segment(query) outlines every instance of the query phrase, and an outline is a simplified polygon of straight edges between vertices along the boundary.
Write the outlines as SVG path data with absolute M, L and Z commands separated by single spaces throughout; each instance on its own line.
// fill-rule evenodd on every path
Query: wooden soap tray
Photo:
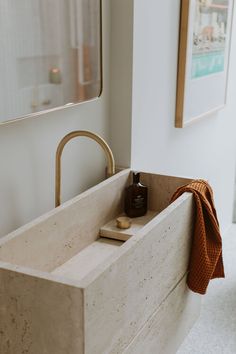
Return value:
M 135 235 L 142 228 L 155 217 L 158 213 L 155 211 L 148 211 L 146 215 L 144 216 L 135 218 L 131 218 L 132 224 L 130 228 L 128 229 L 122 230 L 124 229 L 119 229 L 116 225 L 116 220 L 118 217 L 125 216 L 125 214 L 120 215 L 116 218 L 110 221 L 100 229 L 100 236 L 106 238 L 118 240 L 122 241 L 126 241 L 131 237 Z

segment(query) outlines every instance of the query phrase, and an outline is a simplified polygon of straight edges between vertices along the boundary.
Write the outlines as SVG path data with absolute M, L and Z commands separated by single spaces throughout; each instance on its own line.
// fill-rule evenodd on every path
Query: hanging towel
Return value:
M 194 226 L 193 238 L 189 263 L 189 272 L 187 282 L 188 287 L 194 292 L 201 294 L 205 294 L 210 280 L 216 278 L 225 278 L 222 254 L 222 241 L 220 233 L 219 224 L 213 198 L 213 191 L 209 184 L 203 180 L 195 180 L 189 184 L 179 188 L 172 197 L 172 202 L 185 192 L 193 193 L 195 205 Z

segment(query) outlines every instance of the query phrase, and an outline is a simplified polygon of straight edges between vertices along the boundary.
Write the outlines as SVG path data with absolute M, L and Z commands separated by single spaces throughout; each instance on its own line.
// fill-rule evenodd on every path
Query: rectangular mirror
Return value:
M 97 97 L 101 94 L 102 82 L 101 37 L 101 0 L 0 0 L 0 41 L 1 45 L 0 58 L 0 124 L 7 121 L 74 103 L 83 102 Z

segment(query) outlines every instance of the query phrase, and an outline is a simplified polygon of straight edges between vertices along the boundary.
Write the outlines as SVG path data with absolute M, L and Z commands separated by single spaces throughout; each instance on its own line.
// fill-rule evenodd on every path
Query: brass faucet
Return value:
M 58 207 L 61 203 L 61 156 L 65 145 L 72 139 L 79 136 L 83 137 L 87 137 L 97 142 L 103 149 L 106 155 L 107 160 L 108 164 L 107 169 L 107 177 L 109 177 L 115 174 L 115 165 L 113 153 L 108 145 L 105 140 L 98 135 L 88 131 L 73 131 L 65 136 L 61 141 L 58 146 L 56 154 L 56 162 L 55 185 L 55 207 Z

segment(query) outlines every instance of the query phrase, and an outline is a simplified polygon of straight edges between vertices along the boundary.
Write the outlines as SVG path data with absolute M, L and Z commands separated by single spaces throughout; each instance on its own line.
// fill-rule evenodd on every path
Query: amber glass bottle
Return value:
M 131 218 L 143 216 L 147 213 L 147 206 L 148 190 L 147 186 L 144 185 L 140 183 L 140 173 L 138 172 L 134 172 L 133 175 L 133 184 L 127 187 L 125 191 L 125 213 Z

